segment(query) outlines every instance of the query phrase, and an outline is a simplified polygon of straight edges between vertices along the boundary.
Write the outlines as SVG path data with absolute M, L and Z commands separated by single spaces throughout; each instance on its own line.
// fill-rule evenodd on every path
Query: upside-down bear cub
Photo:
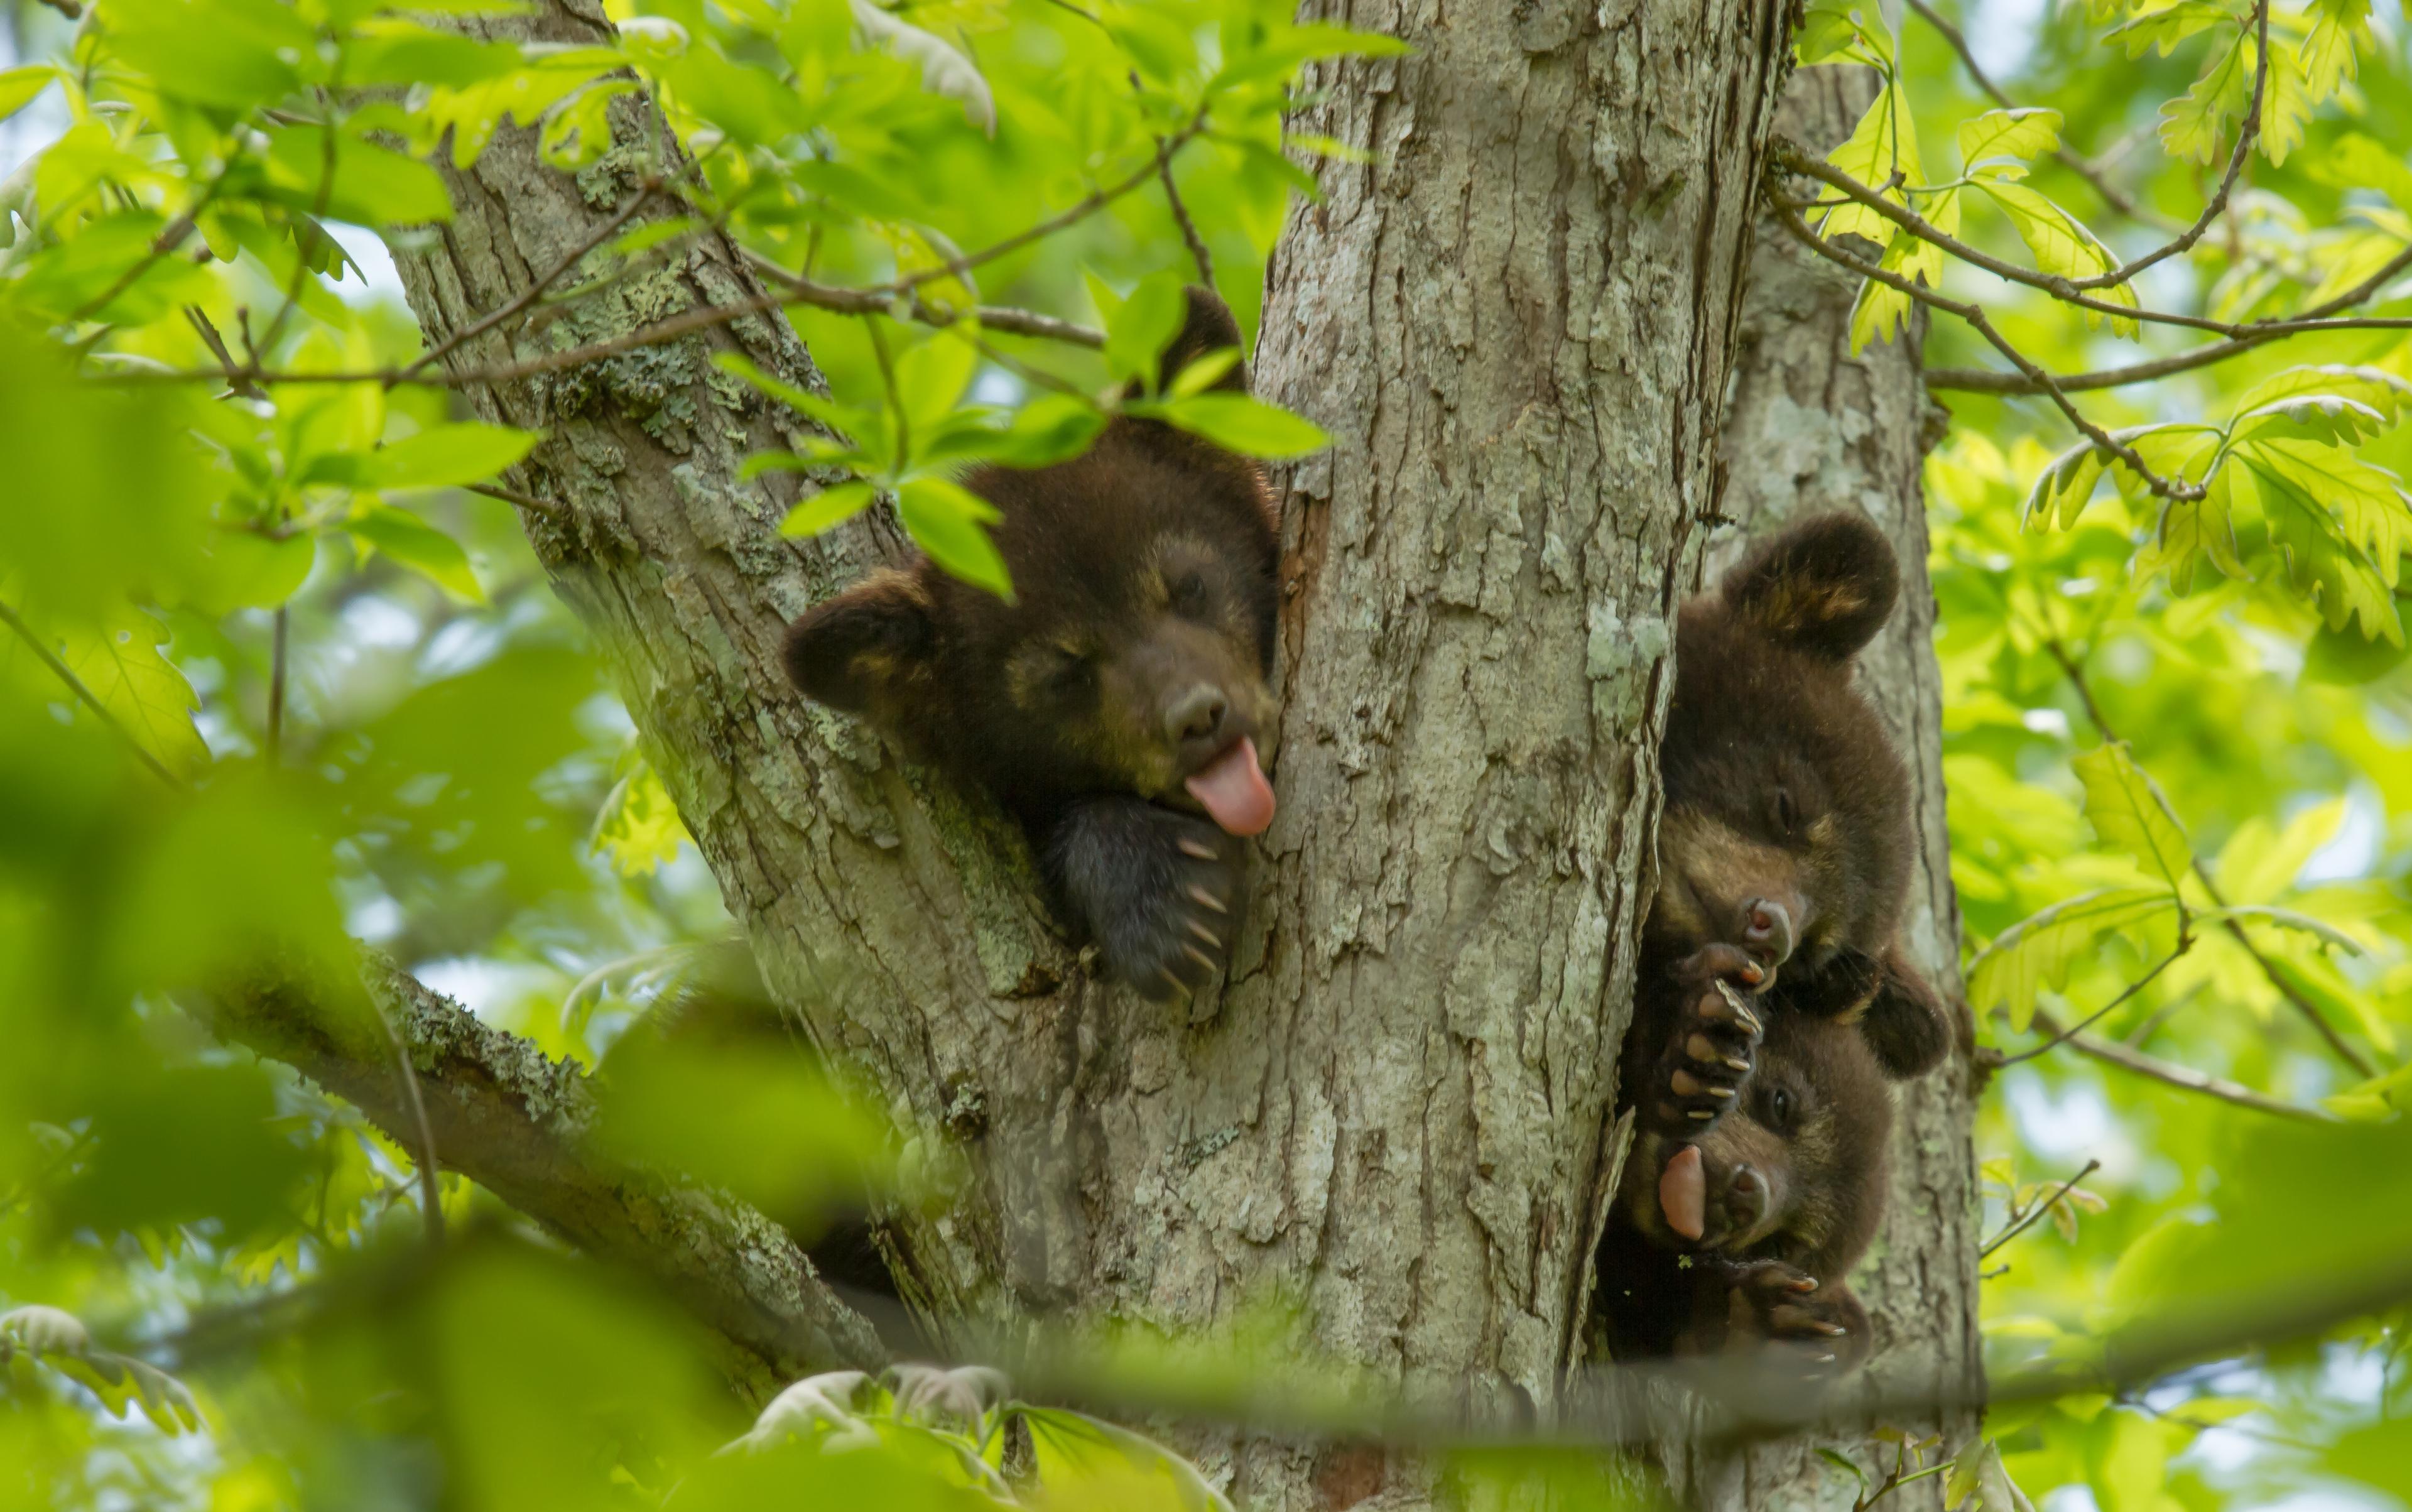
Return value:
M 1157 421 L 1117 416 L 1082 457 L 1033 471 L 984 466 L 963 481 L 1002 511 L 993 532 L 1017 595 L 1011 603 L 949 576 L 925 558 L 901 570 L 883 570 L 795 622 L 786 647 L 789 675 L 814 700 L 863 715 L 958 784 L 983 785 L 1020 822 L 1072 922 L 1095 944 L 1109 973 L 1153 997 L 1200 987 L 1227 958 L 1247 838 L 1270 825 L 1275 802 L 1255 746 L 1271 723 L 1277 543 L 1271 487 L 1258 464 Z M 1213 295 L 1192 288 L 1185 325 L 1162 360 L 1168 377 L 1201 355 L 1240 345 L 1233 317 Z M 1217 387 L 1245 388 L 1236 363 Z
M 1633 1022 L 1620 1064 L 1621 1101 L 1638 1109 L 1637 1132 L 1603 1241 L 1599 1272 L 1611 1352 L 1619 1359 L 1774 1344 L 1784 1361 L 1813 1376 L 1850 1369 L 1868 1352 L 1869 1319 L 1845 1278 L 1875 1235 L 1885 1201 L 1891 1081 L 1920 1075 L 1943 1059 L 1951 1036 L 1943 1004 L 1898 948 L 1915 842 L 1907 775 L 1874 710 L 1852 685 L 1853 659 L 1886 622 L 1899 593 L 1898 565 L 1885 537 L 1858 515 L 1810 517 L 1763 543 L 1679 617 L 1675 685 L 1660 756 L 1664 795 L 1656 891 L 1643 932 Z

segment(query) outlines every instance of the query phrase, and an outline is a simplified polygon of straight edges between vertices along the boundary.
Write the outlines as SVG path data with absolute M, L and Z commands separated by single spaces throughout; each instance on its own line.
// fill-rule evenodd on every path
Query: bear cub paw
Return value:
M 1761 966 L 1744 951 L 1728 944 L 1712 944 L 1676 964 L 1675 973 L 1684 1004 L 1661 1059 L 1655 1082 L 1661 1092 L 1655 1108 L 1659 1127 L 1677 1138 L 1696 1138 L 1738 1103 L 1740 1092 L 1751 1076 L 1763 1029 L 1760 1008 L 1745 995 L 1765 978 Z
M 1739 1265 L 1732 1280 L 1732 1310 L 1728 1336 L 1729 1348 L 1768 1347 L 1772 1366 L 1787 1374 L 1816 1381 L 1849 1371 L 1863 1352 L 1861 1333 L 1866 1315 L 1846 1286 L 1827 1284 L 1795 1267 L 1777 1260 L 1761 1260 Z
M 1140 799 L 1117 795 L 1091 799 L 1073 807 L 1049 846 L 1049 860 L 1066 904 L 1096 946 L 1106 972 L 1150 998 L 1161 1000 L 1200 989 L 1224 966 L 1235 933 L 1246 844 L 1210 820 Z

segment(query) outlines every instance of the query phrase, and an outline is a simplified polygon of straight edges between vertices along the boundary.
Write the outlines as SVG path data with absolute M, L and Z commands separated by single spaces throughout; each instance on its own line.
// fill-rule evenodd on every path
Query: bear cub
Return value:
M 1861 517 L 1839 513 L 1808 518 L 1766 541 L 1679 616 L 1675 684 L 1660 755 L 1664 797 L 1655 893 L 1642 932 L 1633 1022 L 1620 1062 L 1621 1102 L 1637 1109 L 1637 1132 L 1604 1234 L 1598 1266 L 1609 1346 L 1618 1359 L 1772 1347 L 1779 1362 L 1813 1379 L 1850 1370 L 1868 1353 L 1869 1318 L 1844 1278 L 1876 1234 L 1886 1196 L 1891 1082 L 1931 1070 L 1950 1048 L 1950 1022 L 1936 992 L 1903 957 L 1897 939 L 1915 849 L 1908 776 L 1875 711 L 1852 684 L 1854 658 L 1890 617 L 1900 574 L 1890 542 Z
M 1002 512 L 993 530 L 1016 594 L 1010 602 L 949 576 L 927 559 L 879 572 L 794 622 L 785 649 L 787 672 L 808 697 L 868 720 L 957 784 L 982 786 L 1020 822 L 1070 923 L 1096 947 L 1106 972 L 1152 997 L 1199 988 L 1227 960 L 1249 837 L 1270 825 L 1275 805 L 1255 743 L 1270 728 L 1278 546 L 1272 488 L 1259 464 L 1160 422 L 1119 415 L 1081 458 L 1037 469 L 978 468 L 962 481 Z M 1241 342 L 1232 316 L 1211 292 L 1191 288 L 1185 323 L 1161 361 L 1167 380 L 1191 361 Z M 1236 363 L 1215 387 L 1244 391 L 1245 374 Z

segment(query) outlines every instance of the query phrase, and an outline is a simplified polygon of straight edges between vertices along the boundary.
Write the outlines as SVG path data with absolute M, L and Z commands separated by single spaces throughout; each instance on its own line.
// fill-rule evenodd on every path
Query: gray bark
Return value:
M 1959 914 L 1950 880 L 1940 756 L 1940 676 L 1932 644 L 1936 614 L 1925 566 L 1928 547 L 1919 462 L 1942 414 L 1928 400 L 1920 375 L 1923 310 L 1898 340 L 1849 355 L 1848 326 L 1859 280 L 1809 254 L 1772 223 L 1762 226 L 1751 272 L 1734 391 L 1721 448 L 1730 469 L 1721 508 L 1741 528 L 1720 535 L 1709 549 L 1709 579 L 1742 551 L 1752 535 L 1806 514 L 1845 507 L 1867 513 L 1893 539 L 1903 565 L 1903 607 L 1860 660 L 1860 683 L 1880 709 L 1911 771 L 1921 848 L 1905 932 L 1908 953 L 1955 1002 L 1959 993 Z M 1868 1383 L 1896 1394 L 1948 1402 L 1982 1400 L 1977 1266 L 1980 1213 L 1972 1132 L 1977 1087 L 1963 1050 L 1899 1096 L 1887 1231 L 1852 1280 L 1876 1325 Z M 1685 1466 L 1697 1505 L 1739 1508 L 1850 1508 L 1860 1485 L 1815 1452 L 1821 1441 L 1806 1437 L 1760 1445 L 1739 1456 Z M 1872 71 L 1822 66 L 1795 75 L 1776 129 L 1820 153 L 1845 139 L 1875 92 Z M 1821 1442 L 1855 1458 L 1875 1481 L 1892 1467 L 1861 1434 Z M 1931 1477 L 1891 1493 L 1888 1505 L 1942 1508 L 1944 1477 Z M 1898 1425 L 1943 1434 L 1954 1450 L 1976 1430 L 1976 1414 Z

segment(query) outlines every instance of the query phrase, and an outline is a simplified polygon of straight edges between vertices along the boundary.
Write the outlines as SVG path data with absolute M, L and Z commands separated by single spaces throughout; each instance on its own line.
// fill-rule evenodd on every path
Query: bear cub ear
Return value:
M 937 637 L 927 589 L 911 575 L 892 569 L 880 569 L 851 589 L 814 608 L 790 624 L 783 651 L 787 675 L 809 698 L 890 726 L 929 677 Z
M 1870 641 L 1889 618 L 1899 595 L 1900 571 L 1891 545 L 1874 524 L 1857 514 L 1837 511 L 1815 516 L 1761 543 L 1724 579 L 1722 600 L 1736 617 L 1756 624 L 1778 639 L 1835 662 L 1847 661 Z
M 1192 362 L 1217 350 L 1232 349 L 1237 357 L 1227 371 L 1208 387 L 1208 391 L 1249 392 L 1242 337 L 1236 319 L 1219 297 L 1209 288 L 1195 285 L 1185 287 L 1186 312 L 1183 328 L 1161 356 L 1156 390 L 1160 393 Z
M 1950 1048 L 1952 1037 L 1948 1009 L 1931 984 L 1895 950 L 1888 951 L 1880 961 L 1876 991 L 1861 1012 L 1858 1025 L 1889 1077 L 1899 1081 L 1919 1077 L 1941 1064 Z

